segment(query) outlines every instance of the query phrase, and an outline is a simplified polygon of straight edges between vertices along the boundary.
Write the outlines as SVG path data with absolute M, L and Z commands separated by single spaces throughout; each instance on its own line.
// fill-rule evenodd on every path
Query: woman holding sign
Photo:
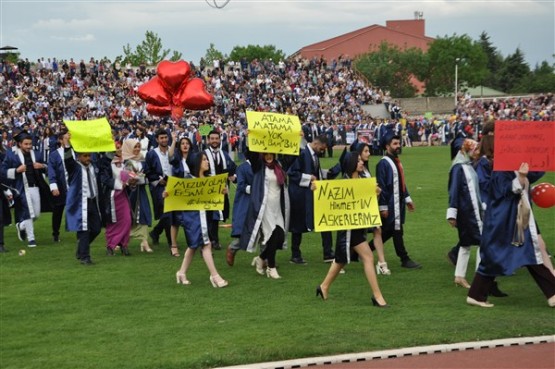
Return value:
M 385 260 L 384 247 L 382 239 L 381 228 L 379 227 L 375 227 L 371 229 L 373 233 L 373 245 L 377 251 L 378 261 L 376 265 L 376 270 L 377 274 L 390 275 L 391 273 Z M 357 145 L 356 150 L 363 162 L 363 169 L 360 175 L 363 178 L 371 178 L 372 176 L 368 167 L 369 159 L 371 155 L 369 144 L 361 142 Z
M 359 257 L 363 264 L 365 274 L 373 293 L 372 301 L 373 305 L 380 308 L 389 307 L 384 298 L 380 290 L 374 266 L 373 254 L 366 239 L 367 229 L 356 229 L 352 230 L 338 231 L 337 236 L 335 259 L 330 268 L 324 280 L 316 289 L 316 296 L 320 296 L 323 300 L 327 300 L 329 289 L 345 264 L 349 263 L 351 250 L 354 250 Z M 360 174 L 364 168 L 363 159 L 355 152 L 345 154 L 346 155 L 342 166 L 345 178 L 363 178 Z M 380 190 L 378 187 L 376 193 L 379 194 Z M 313 183 L 312 190 L 316 189 Z
M 176 273 L 176 280 L 178 284 L 189 285 L 190 283 L 186 276 L 187 271 L 191 263 L 196 250 L 200 247 L 203 259 L 210 273 L 209 279 L 214 288 L 222 288 L 227 286 L 228 282 L 219 275 L 214 263 L 212 253 L 212 248 L 208 232 L 208 219 L 211 219 L 212 214 L 207 211 L 183 211 L 181 214 L 181 224 L 184 229 L 188 247 L 185 252 L 184 258 L 181 267 Z M 209 172 L 209 162 L 205 152 L 200 152 L 194 160 L 194 165 L 192 173 L 199 178 L 205 178 Z M 167 197 L 167 192 L 164 192 L 164 197 Z
M 240 239 L 241 248 L 251 252 L 255 250 L 257 242 L 260 241 L 260 254 L 252 260 L 258 274 L 262 275 L 266 274 L 268 278 L 275 279 L 281 278 L 276 269 L 276 253 L 278 249 L 282 249 L 286 244 L 285 235 L 288 229 L 290 206 L 286 180 L 286 173 L 276 159 L 276 154 L 270 153 L 249 153 L 249 159 L 254 173 L 247 214 Z M 267 268 L 264 269 L 264 260 L 267 260 Z

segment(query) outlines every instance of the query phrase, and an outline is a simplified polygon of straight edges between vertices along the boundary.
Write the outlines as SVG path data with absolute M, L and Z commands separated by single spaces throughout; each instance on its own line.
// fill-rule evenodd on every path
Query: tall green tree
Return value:
M 206 51 L 206 53 L 203 59 L 205 64 L 210 65 L 212 64 L 214 60 L 219 60 L 221 64 L 220 65 L 224 63 L 227 58 L 223 53 L 215 48 L 215 44 L 211 42 L 209 47 Z
M 479 43 L 487 58 L 487 66 L 488 72 L 481 84 L 490 87 L 497 89 L 500 89 L 499 80 L 499 71 L 503 63 L 503 57 L 494 45 L 490 42 L 490 36 L 486 32 L 482 32 L 479 37 Z
M 371 52 L 358 57 L 355 61 L 354 66 L 361 73 L 374 85 L 390 92 L 392 96 L 399 97 L 412 97 L 416 94 L 416 89 L 412 82 L 413 77 L 421 78 L 420 77 L 425 69 L 426 59 L 423 53 L 420 49 L 413 48 L 405 50 L 399 48 L 386 42 L 382 42 L 377 51 Z
M 487 64 L 487 57 L 479 43 L 475 42 L 467 35 L 452 35 L 438 38 L 432 42 L 427 52 L 428 60 L 428 68 L 425 79 L 426 85 L 426 95 L 430 96 L 447 95 L 452 95 L 455 90 L 455 72 L 457 69 L 458 81 L 458 90 L 463 90 L 464 86 L 473 87 L 479 85 L 484 80 L 488 73 Z
M 156 65 L 161 61 L 167 58 L 170 53 L 170 49 L 163 49 L 162 42 L 159 36 L 155 33 L 151 31 L 146 31 L 144 40 L 140 44 L 136 46 L 134 52 L 129 44 L 123 47 L 124 54 L 122 58 L 122 63 L 129 63 L 134 66 L 138 66 L 143 63 L 147 65 Z M 182 59 L 182 54 L 174 50 L 171 59 L 171 60 L 176 61 Z
M 530 66 L 525 62 L 524 55 L 518 47 L 514 53 L 508 56 L 505 59 L 499 73 L 500 75 L 500 87 L 504 92 L 513 93 L 526 93 L 526 79 L 530 77 Z
M 549 65 L 548 61 L 543 61 L 540 65 L 536 65 L 535 69 L 531 73 L 529 78 L 521 79 L 519 88 L 517 89 L 531 93 L 544 93 L 551 92 L 555 91 L 555 68 L 553 65 Z
M 229 56 L 229 59 L 237 62 L 244 58 L 245 59 L 250 62 L 255 59 L 262 60 L 272 60 L 276 62 L 280 60 L 284 60 L 286 58 L 286 54 L 281 50 L 276 49 L 276 46 L 272 45 L 266 45 L 262 46 L 258 45 L 249 45 L 245 46 L 235 46 L 232 50 Z

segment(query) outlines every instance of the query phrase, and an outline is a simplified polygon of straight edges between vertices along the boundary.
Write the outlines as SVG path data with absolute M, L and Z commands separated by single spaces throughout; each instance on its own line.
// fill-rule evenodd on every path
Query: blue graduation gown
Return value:
M 15 204 L 15 218 L 17 222 L 35 218 L 37 216 L 31 202 L 29 194 L 27 190 L 29 188 L 24 173 L 17 173 L 16 170 L 21 164 L 25 164 L 23 154 L 19 148 L 14 151 L 7 151 L 6 156 L 2 162 L 0 168 L 0 177 L 7 179 L 6 184 L 14 187 L 18 193 L 13 193 Z M 35 178 L 40 192 L 41 204 L 41 213 L 51 212 L 51 194 L 47 184 L 43 177 L 44 170 L 35 170 Z M 31 158 L 33 162 L 43 163 L 40 153 L 31 150 Z
M 449 191 L 449 207 L 447 211 L 447 219 L 451 218 L 456 219 L 460 245 L 465 246 L 480 245 L 482 223 L 482 202 L 479 196 L 478 184 L 473 182 L 477 179 L 477 175 L 473 177 L 471 171 L 475 171 L 470 163 L 464 164 L 459 164 L 452 165 L 449 175 L 448 189 Z
M 479 182 L 480 191 L 480 195 L 483 205 L 488 203 L 490 183 L 491 176 L 492 170 L 492 164 L 484 155 L 475 163 L 475 170 L 478 176 Z
M 378 185 L 382 190 L 378 200 L 379 210 L 388 210 L 388 218 L 382 218 L 382 223 L 384 228 L 388 228 L 396 230 L 400 230 L 405 221 L 406 203 L 412 201 L 406 185 L 404 191 L 401 184 L 401 180 L 398 168 L 393 159 L 388 156 L 384 156 L 378 162 L 376 166 L 376 177 Z
M 266 175 L 266 167 L 262 162 L 259 155 L 256 153 L 257 159 L 255 159 L 255 155 L 251 155 L 253 178 L 247 213 L 240 238 L 240 247 L 245 250 L 252 252 L 256 249 L 256 245 L 261 237 L 262 220 L 267 202 L 268 192 L 268 179 Z M 289 224 L 290 206 L 289 195 L 286 182 L 280 189 L 280 209 L 273 209 L 274 213 L 276 217 L 281 216 L 284 221 L 283 223 L 285 227 L 284 232 L 288 232 Z M 281 249 L 285 247 L 287 237 L 285 237 L 284 244 L 277 247 Z
M 157 153 L 158 148 L 151 150 L 147 153 L 145 162 L 146 166 L 145 171 L 146 176 L 149 182 L 149 186 L 151 194 L 154 211 L 154 215 L 156 220 L 160 219 L 164 214 L 163 208 L 164 206 L 163 193 L 165 190 L 165 185 L 159 185 L 158 181 L 165 176 L 163 170 L 160 160 Z
M 538 265 L 543 263 L 538 241 L 538 234 L 533 212 L 530 217 L 529 226 L 524 233 L 524 244 L 520 246 L 513 246 L 512 242 L 514 237 L 518 203 L 521 197 L 522 188 L 518 182 L 515 172 L 496 172 L 492 172 L 488 201 L 484 219 L 483 231 L 480 245 L 481 261 L 477 272 L 482 275 L 493 277 L 503 275 L 512 275 L 516 269 L 526 265 Z M 540 173 L 534 173 L 530 172 L 528 176 L 530 183 L 540 178 Z M 528 194 L 523 195 L 528 199 Z
M 288 170 L 289 184 L 289 195 L 291 203 L 291 212 L 290 231 L 293 233 L 304 233 L 309 232 L 314 229 L 314 209 L 313 194 L 310 188 L 310 179 L 313 174 L 319 179 L 323 179 L 321 172 L 316 169 L 309 147 L 301 150 L 299 155 Z
M 92 164 L 87 168 L 72 158 L 65 160 L 66 168 L 68 172 L 68 192 L 66 200 L 66 227 L 68 231 L 88 231 L 88 193 L 89 185 L 86 171 L 88 170 L 93 181 L 92 185 L 96 194 L 97 194 L 95 203 L 96 209 L 100 215 L 98 200 L 99 196 L 97 179 L 96 174 L 96 169 Z
M 60 191 L 60 196 L 53 196 L 53 201 L 55 205 L 61 205 L 65 204 L 68 186 L 67 179 L 67 172 L 65 167 L 64 158 L 64 148 L 59 148 L 51 151 L 48 159 L 48 166 L 47 170 L 50 189 L 51 191 L 56 190 Z
M 236 172 L 237 178 L 237 186 L 232 211 L 232 225 L 231 236 L 236 237 L 240 236 L 246 219 L 253 178 L 253 173 L 250 161 L 246 161 L 239 165 Z

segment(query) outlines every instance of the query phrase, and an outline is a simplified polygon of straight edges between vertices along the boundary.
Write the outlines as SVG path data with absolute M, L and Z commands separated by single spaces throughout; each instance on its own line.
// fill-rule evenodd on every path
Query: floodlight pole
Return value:
M 455 97 L 454 95 L 455 108 L 456 108 L 458 100 L 458 64 L 460 60 L 460 58 L 456 58 L 455 61 Z

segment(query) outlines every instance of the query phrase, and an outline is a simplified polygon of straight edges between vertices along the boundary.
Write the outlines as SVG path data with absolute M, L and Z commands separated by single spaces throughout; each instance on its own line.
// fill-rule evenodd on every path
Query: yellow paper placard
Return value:
M 370 178 L 360 179 L 345 179 L 337 180 L 315 181 L 316 188 L 313 192 L 314 200 L 314 224 L 316 232 L 369 228 L 381 225 L 381 219 L 379 213 L 378 201 L 376 193 L 376 178 Z
M 203 178 L 188 178 L 168 177 L 168 181 L 166 187 L 166 191 L 168 194 L 164 201 L 164 212 L 190 210 L 224 210 L 224 197 L 223 190 L 226 186 L 227 182 L 227 174 L 221 174 L 215 176 Z
M 76 121 L 63 120 L 70 133 L 71 137 L 70 141 L 73 148 L 76 152 L 86 153 L 93 152 L 112 152 L 116 151 L 115 145 L 108 120 L 104 117 L 96 120 Z
M 246 114 L 249 132 L 248 139 L 249 150 L 255 152 L 297 155 L 299 154 L 301 138 L 301 125 L 298 117 L 294 115 L 290 115 L 274 113 L 247 111 Z

